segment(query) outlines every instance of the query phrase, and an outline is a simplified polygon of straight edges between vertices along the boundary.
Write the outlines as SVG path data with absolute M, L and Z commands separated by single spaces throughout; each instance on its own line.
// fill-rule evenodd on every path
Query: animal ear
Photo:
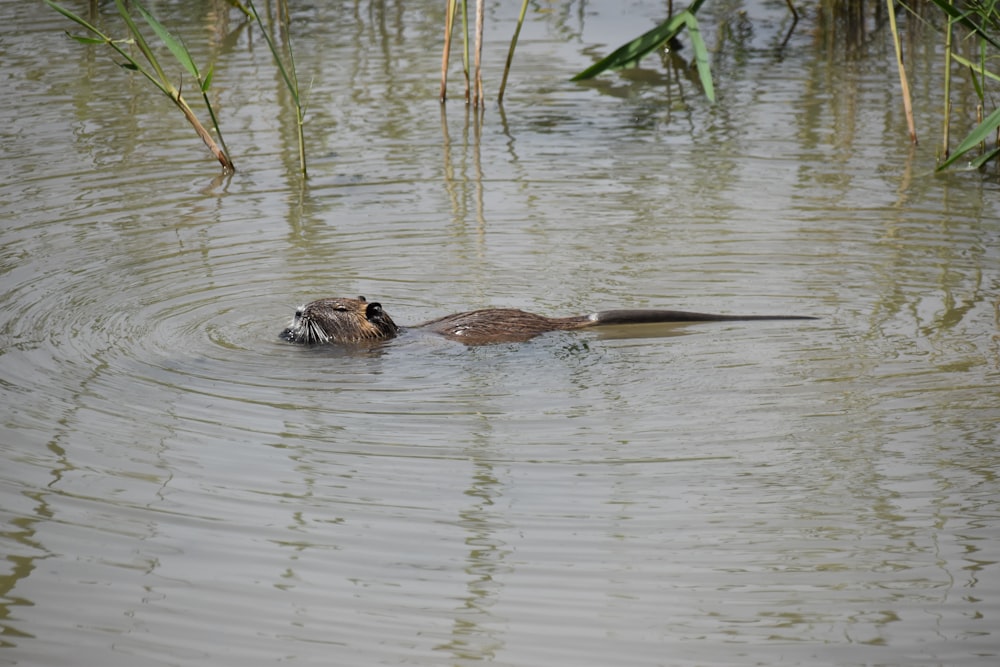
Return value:
M 361 302 L 366 302 L 366 298 L 363 296 L 358 296 L 357 300 Z
M 381 315 L 383 311 L 380 303 L 375 302 L 368 305 L 366 309 L 366 318 L 370 320 Z

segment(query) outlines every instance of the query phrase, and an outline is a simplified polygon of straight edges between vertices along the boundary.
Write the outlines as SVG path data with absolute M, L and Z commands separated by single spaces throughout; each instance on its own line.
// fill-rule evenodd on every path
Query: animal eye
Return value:
M 345 305 L 341 304 L 338 304 L 335 308 L 336 311 L 345 311 L 345 313 L 348 309 Z

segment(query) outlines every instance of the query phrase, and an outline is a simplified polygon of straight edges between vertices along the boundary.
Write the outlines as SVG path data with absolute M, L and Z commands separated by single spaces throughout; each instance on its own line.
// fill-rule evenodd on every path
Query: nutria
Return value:
M 484 309 L 449 315 L 417 325 L 412 328 L 426 330 L 453 340 L 472 345 L 525 341 L 549 331 L 582 329 L 595 326 L 679 322 L 814 319 L 807 316 L 765 315 L 724 315 L 668 310 L 611 310 L 571 317 L 551 318 L 515 309 Z M 356 299 L 346 298 L 327 298 L 314 301 L 298 308 L 293 319 L 280 335 L 282 339 L 292 342 L 310 344 L 333 343 L 355 343 L 393 338 L 402 331 L 377 302 L 368 302 L 361 296 Z

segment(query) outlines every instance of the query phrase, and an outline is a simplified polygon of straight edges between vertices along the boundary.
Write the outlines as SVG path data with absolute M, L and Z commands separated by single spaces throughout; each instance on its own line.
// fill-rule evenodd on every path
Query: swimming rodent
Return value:
M 515 309 L 483 309 L 449 315 L 423 323 L 410 328 L 429 331 L 455 341 L 471 345 L 525 341 L 545 332 L 582 329 L 596 326 L 680 322 L 769 320 L 796 320 L 817 319 L 809 316 L 775 315 L 725 315 L 669 310 L 607 310 L 585 315 L 557 318 L 551 318 Z M 391 339 L 403 331 L 377 302 L 369 302 L 362 296 L 355 298 L 327 298 L 314 301 L 298 308 L 293 319 L 280 335 L 283 340 L 305 344 L 354 343 Z

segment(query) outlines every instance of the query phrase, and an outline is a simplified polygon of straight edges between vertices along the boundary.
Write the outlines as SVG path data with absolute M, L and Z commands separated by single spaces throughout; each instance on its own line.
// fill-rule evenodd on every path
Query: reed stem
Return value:
M 918 141 L 915 128 L 910 91 L 907 80 L 900 42 L 893 5 L 893 0 L 886 0 L 890 23 L 890 27 L 893 37 L 898 70 L 900 79 L 904 110 L 906 117 L 910 139 L 912 144 L 916 145 Z
M 945 38 L 944 69 L 944 102 L 943 117 L 942 140 L 942 159 L 946 160 L 949 156 L 950 130 L 950 121 L 951 105 L 950 98 L 951 76 L 951 55 L 953 32 L 953 18 L 949 15 L 947 19 Z M 953 0 L 949 0 L 949 5 L 953 5 Z
M 484 4 L 485 0 L 477 0 L 476 19 L 476 40 L 475 63 L 475 93 L 474 106 L 484 106 L 484 95 L 481 71 L 481 60 L 483 39 L 484 23 Z
M 287 68 L 270 33 L 265 27 L 259 14 L 252 0 L 247 0 L 247 5 L 252 13 L 271 52 L 283 81 L 292 98 L 296 112 L 295 116 L 300 170 L 303 176 L 307 176 L 307 171 L 304 136 L 304 111 L 299 92 L 299 84 L 297 78 L 291 40 L 288 30 L 290 21 L 286 2 L 277 8 L 278 20 L 282 24 L 285 37 L 284 43 L 287 50 L 288 67 Z
M 209 132 L 201 123 L 182 95 L 179 87 L 173 84 L 124 4 L 123 0 L 115 0 L 119 14 L 127 27 L 132 40 L 115 40 L 78 15 L 50 0 L 45 0 L 50 7 L 97 37 L 70 36 L 84 44 L 105 44 L 119 54 L 125 61 L 124 67 L 141 74 L 177 106 L 202 140 L 227 172 L 235 172 L 235 167 L 228 154 L 216 116 L 207 95 L 211 80 L 211 68 L 207 75 L 202 75 L 184 44 L 170 33 L 138 2 L 133 3 L 147 23 L 180 63 L 197 81 L 222 147 L 217 144 Z M 145 66 L 120 45 L 130 42 L 136 45 L 149 67 Z
M 440 102 L 444 103 L 446 99 L 447 79 L 448 67 L 450 56 L 451 44 L 454 20 L 457 9 L 457 4 L 456 0 L 449 0 L 445 20 L 445 37 L 442 57 L 441 74 L 441 83 L 439 97 Z
M 498 103 L 502 104 L 509 73 L 518 39 L 526 14 L 528 4 L 528 0 L 523 0 L 519 16 L 508 53 L 502 78 L 498 95 Z
M 468 105 L 471 101 L 470 54 L 470 48 L 468 28 L 468 4 L 467 0 L 462 0 L 463 44 L 463 69 L 465 80 L 465 101 Z

